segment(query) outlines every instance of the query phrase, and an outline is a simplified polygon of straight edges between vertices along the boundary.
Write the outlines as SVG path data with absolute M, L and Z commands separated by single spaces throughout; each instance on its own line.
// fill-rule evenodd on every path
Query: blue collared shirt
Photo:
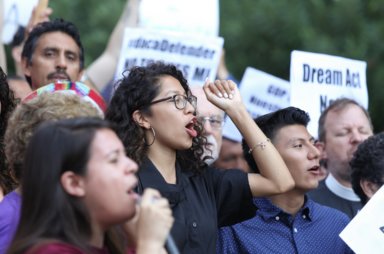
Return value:
M 343 213 L 335 209 L 323 206 L 307 198 L 304 206 L 294 217 L 272 204 L 269 199 L 263 198 L 258 198 L 254 200 L 255 205 L 259 208 L 255 217 L 249 220 L 227 227 L 222 227 L 220 230 L 217 245 L 217 253 L 274 253 L 291 254 L 295 253 L 302 254 L 324 254 L 353 253 L 338 235 L 349 222 L 349 218 Z

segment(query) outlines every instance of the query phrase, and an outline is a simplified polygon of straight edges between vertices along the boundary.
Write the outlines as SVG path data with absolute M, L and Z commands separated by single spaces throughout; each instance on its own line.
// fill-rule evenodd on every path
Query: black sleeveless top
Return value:
M 150 160 L 146 159 L 141 166 L 138 172 L 139 183 L 137 190 L 140 194 L 145 188 L 150 187 L 159 190 L 162 196 L 168 199 L 175 219 L 171 233 L 181 253 L 216 253 L 216 240 L 219 227 L 231 225 L 253 217 L 255 214 L 256 208 L 253 203 L 247 174 L 239 170 L 220 170 L 208 167 L 200 174 L 183 171 L 176 163 L 176 170 L 177 184 L 168 184 Z

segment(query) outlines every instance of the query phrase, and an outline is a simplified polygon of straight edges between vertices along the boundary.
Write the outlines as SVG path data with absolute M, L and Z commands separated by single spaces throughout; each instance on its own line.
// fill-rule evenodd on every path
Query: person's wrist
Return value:
M 136 253 L 138 254 L 155 253 L 161 253 L 161 251 L 163 248 L 164 243 L 157 243 L 156 241 L 150 240 L 145 240 L 143 241 L 139 241 L 137 245 Z
M 228 107 L 225 111 L 226 114 L 232 119 L 232 118 L 241 117 L 245 114 L 249 113 L 248 112 L 243 103 L 241 103 L 235 106 Z
M 217 78 L 221 80 L 227 80 L 229 76 L 229 72 L 225 69 L 226 70 L 219 70 L 217 74 Z

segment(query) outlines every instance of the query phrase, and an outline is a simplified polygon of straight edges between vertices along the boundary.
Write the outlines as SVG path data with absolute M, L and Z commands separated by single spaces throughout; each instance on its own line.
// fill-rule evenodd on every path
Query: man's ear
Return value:
M 14 47 L 13 49 L 12 47 L 11 53 L 13 58 L 15 62 L 20 63 L 21 63 L 22 58 L 21 55 L 22 51 L 22 47 Z
M 327 159 L 327 155 L 325 150 L 325 146 L 324 142 L 320 141 L 317 141 L 315 144 L 316 148 L 320 151 L 320 159 Z
M 65 171 L 61 176 L 60 181 L 63 188 L 67 193 L 73 196 L 80 197 L 84 196 L 85 195 L 84 182 L 84 178 L 78 175 L 71 171 Z
M 140 110 L 135 110 L 132 115 L 133 118 L 136 123 L 141 127 L 147 129 L 149 129 L 151 125 L 150 126 L 150 122 L 147 119 L 142 113 Z
M 360 186 L 365 194 L 368 198 L 369 199 L 375 194 L 378 189 L 378 188 L 377 184 L 376 184 L 364 179 L 360 180 Z
M 25 75 L 29 77 L 31 76 L 31 74 L 30 63 L 29 63 L 27 58 L 26 57 L 22 57 L 21 62 L 22 72 L 23 70 L 24 75 Z

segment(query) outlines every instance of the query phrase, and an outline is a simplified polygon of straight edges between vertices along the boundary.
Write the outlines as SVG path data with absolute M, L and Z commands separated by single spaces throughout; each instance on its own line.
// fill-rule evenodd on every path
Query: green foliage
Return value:
M 372 116 L 376 132 L 384 131 L 384 120 L 380 115 L 380 111 L 383 107 L 384 89 L 381 87 L 384 79 L 384 65 L 383 61 L 384 45 L 381 40 L 384 23 L 382 16 L 384 9 L 384 2 L 372 0 L 292 0 L 288 1 L 250 0 L 235 1 L 231 0 L 223 0 L 220 4 L 221 11 L 220 18 L 221 36 L 225 38 L 226 57 L 228 68 L 234 73 L 237 78 L 241 78 L 246 67 L 251 66 L 285 79 L 289 80 L 290 53 L 293 49 L 336 55 L 366 61 L 367 65 L 367 77 L 369 97 L 369 110 Z
M 49 2 L 49 7 L 53 9 L 53 13 L 50 18 L 52 19 L 57 18 L 61 18 L 73 22 L 78 27 L 85 50 L 85 64 L 87 66 L 101 54 L 105 48 L 109 37 L 112 32 L 114 27 L 122 12 L 126 0 L 103 1 L 99 0 L 77 0 L 63 1 L 55 0 Z M 14 73 L 14 68 L 9 45 L 6 49 L 9 73 Z
M 247 66 L 251 66 L 285 79 L 289 81 L 290 55 L 293 49 L 330 54 L 366 61 L 370 108 L 376 132 L 384 131 L 384 118 L 380 117 L 380 111 L 383 107 L 384 89 L 381 87 L 384 79 L 384 44 L 381 37 L 384 30 L 384 21 L 382 17 L 384 10 L 384 1 L 370 0 L 291 0 L 287 1 L 279 0 L 220 0 L 220 35 L 225 38 L 226 60 L 230 71 L 240 80 Z M 86 53 L 86 65 L 88 65 L 102 53 L 108 40 L 109 36 L 121 13 L 126 0 L 103 1 L 99 0 L 75 1 L 64 1 L 54 0 L 49 3 L 50 7 L 54 9 L 53 17 L 61 17 L 75 23 L 79 28 Z M 11 68 L 13 64 L 7 63 Z M 8 59 L 11 58 L 8 51 Z
M 95 0 L 79 1 L 81 0 L 61 1 L 56 0 L 49 2 L 49 5 L 53 10 L 52 18 L 62 18 L 70 21 L 76 24 L 80 32 L 82 41 L 85 49 L 85 53 L 86 65 L 88 65 L 102 53 L 108 41 L 108 39 L 116 23 L 120 16 L 126 1 L 124 0 L 105 1 Z

